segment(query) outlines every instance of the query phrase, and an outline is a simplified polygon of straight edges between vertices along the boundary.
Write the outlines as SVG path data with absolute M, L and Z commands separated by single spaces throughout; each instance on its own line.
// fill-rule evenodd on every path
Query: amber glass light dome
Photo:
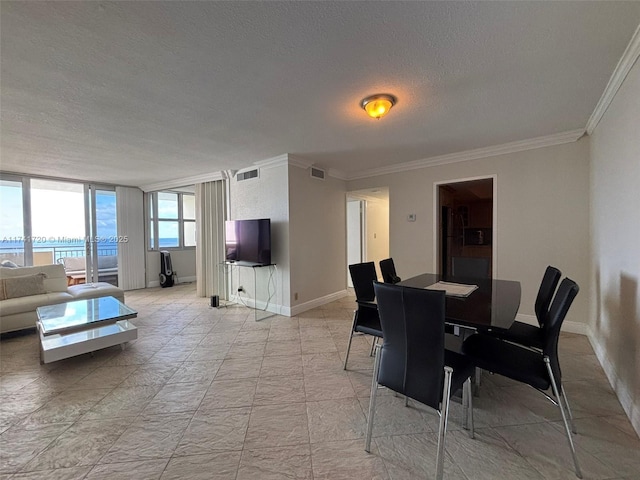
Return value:
M 360 105 L 367 113 L 370 117 L 379 119 L 386 115 L 398 100 L 393 95 L 387 94 L 375 94 L 377 95 L 372 95 L 365 98 L 361 101 Z

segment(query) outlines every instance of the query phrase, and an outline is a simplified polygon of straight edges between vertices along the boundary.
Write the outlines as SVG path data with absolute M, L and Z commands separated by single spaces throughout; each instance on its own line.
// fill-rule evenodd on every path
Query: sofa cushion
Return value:
M 35 295 L 45 294 L 44 281 L 46 274 L 42 273 L 32 275 L 20 276 L 0 279 L 0 300 L 3 300 L 28 296 Z
M 73 298 L 73 300 L 87 299 L 108 296 L 112 296 L 124 303 L 124 291 L 120 288 L 105 282 L 96 282 L 98 283 L 85 284 L 81 284 L 68 287 L 68 292 Z
M 33 311 L 40 306 L 51 305 L 74 300 L 70 294 L 62 292 L 54 292 L 37 295 L 7 299 L 0 302 L 0 317 L 2 317 L 25 312 Z
M 63 266 L 59 264 L 54 264 L 52 265 L 47 265 L 28 267 L 9 268 L 5 267 L 0 267 L 0 278 L 11 278 L 21 276 L 34 275 L 40 273 L 46 274 L 46 278 L 44 280 L 44 287 L 46 292 L 66 292 L 67 288 L 67 280 Z

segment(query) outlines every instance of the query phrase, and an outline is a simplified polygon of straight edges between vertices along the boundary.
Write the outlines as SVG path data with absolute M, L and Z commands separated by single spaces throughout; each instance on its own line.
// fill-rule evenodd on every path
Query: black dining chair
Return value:
M 381 272 L 384 283 L 393 284 L 399 283 L 402 280 L 397 275 L 393 259 L 391 258 L 387 258 L 379 262 Z
M 566 277 L 561 283 L 553 299 L 550 309 L 544 318 L 543 339 L 542 351 L 537 351 L 514 344 L 483 333 L 473 335 L 463 342 L 462 351 L 480 368 L 532 386 L 559 407 L 573 459 L 577 478 L 582 477 L 567 417 L 573 422 L 571 412 L 565 391 L 562 384 L 561 372 L 558 355 L 558 343 L 561 326 L 572 303 L 579 290 L 578 284 Z M 550 389 L 553 397 L 545 392 Z
M 474 278 L 490 278 L 490 258 L 484 257 L 466 257 L 452 256 L 452 265 L 451 274 L 453 277 Z
M 537 294 L 534 309 L 538 326 L 515 321 L 508 330 L 494 330 L 488 333 L 499 338 L 528 347 L 542 350 L 544 345 L 544 323 L 555 291 L 561 277 L 560 270 L 552 266 L 547 266 Z
M 343 369 L 347 370 L 347 364 L 354 333 L 358 332 L 370 335 L 374 337 L 374 341 L 372 345 L 372 352 L 377 339 L 382 337 L 382 331 L 377 306 L 375 302 L 375 295 L 373 284 L 377 279 L 377 275 L 374 262 L 361 263 L 349 265 L 349 270 L 356 296 L 357 307 L 354 313 L 353 323 L 348 342 Z
M 475 369 L 472 361 L 464 356 L 445 349 L 444 342 L 445 308 L 445 292 L 380 283 L 376 282 L 374 286 L 383 334 L 382 346 L 377 345 L 372 382 L 365 446 L 365 451 L 370 452 L 371 440 L 378 387 L 382 386 L 435 409 L 440 415 L 436 469 L 436 479 L 443 479 L 444 454 L 450 395 L 462 388 L 465 414 L 463 426 L 469 428 L 469 435 L 473 438 L 473 414 L 471 388 L 471 377 Z

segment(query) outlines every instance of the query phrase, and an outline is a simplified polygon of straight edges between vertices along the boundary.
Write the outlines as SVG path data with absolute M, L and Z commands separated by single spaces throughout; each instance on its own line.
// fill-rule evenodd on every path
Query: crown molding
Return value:
M 290 154 L 284 154 L 274 157 L 268 159 L 255 162 L 252 164 L 262 169 L 272 168 L 286 165 L 290 165 L 298 167 L 304 169 L 311 167 L 313 163 L 307 160 L 294 156 Z
M 295 166 L 303 169 L 307 169 L 313 166 L 313 162 L 294 155 L 288 154 L 289 165 Z
M 354 175 L 349 175 L 347 179 L 352 180 L 366 178 L 434 166 L 468 161 L 540 148 L 574 142 L 583 136 L 585 132 L 583 128 L 550 135 L 498 145 L 437 156 L 390 166 L 378 168 L 361 172 Z
M 273 168 L 284 165 L 288 165 L 289 161 L 289 154 L 284 154 L 273 157 L 264 160 L 253 162 L 254 167 L 248 167 L 239 171 L 250 170 L 254 168 L 257 167 L 261 169 L 266 169 Z
M 224 172 L 214 172 L 208 173 L 161 182 L 138 186 L 144 192 L 149 192 L 193 185 L 200 183 L 223 180 L 227 178 L 226 173 Z
M 349 180 L 349 176 L 345 173 L 339 170 L 338 170 L 331 168 L 327 170 L 327 175 L 340 180 L 345 181 Z
M 328 176 L 341 180 L 345 181 L 348 179 L 346 174 L 338 170 L 332 168 L 326 169 L 313 163 L 313 162 L 294 155 L 289 154 L 289 164 L 305 169 L 310 168 L 314 166 L 325 171 Z
M 427 158 L 395 165 L 365 171 L 350 175 L 335 169 L 327 169 L 327 175 L 345 181 L 360 179 L 418 169 L 433 166 L 467 161 L 562 144 L 575 142 L 586 133 L 584 129 L 578 129 L 561 133 L 498 145 Z M 139 186 L 145 192 L 162 190 L 211 181 L 227 179 L 229 172 L 214 172 L 189 177 Z M 254 166 L 239 170 L 239 172 L 256 168 L 267 169 L 285 165 L 291 165 L 301 168 L 308 168 L 314 165 L 312 162 L 289 154 L 284 154 L 261 161 L 253 162 Z
M 595 129 L 608 108 L 625 79 L 635 63 L 640 56 L 640 25 L 639 25 L 626 48 L 607 84 L 604 91 L 587 123 L 586 128 L 587 134 L 591 135 Z

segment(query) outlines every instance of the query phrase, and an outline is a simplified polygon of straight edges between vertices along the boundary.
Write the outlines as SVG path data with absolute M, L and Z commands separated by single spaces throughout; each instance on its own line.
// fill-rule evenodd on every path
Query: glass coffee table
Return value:
M 53 305 L 38 307 L 36 311 L 38 317 L 37 326 L 40 339 L 40 363 L 48 363 L 120 344 L 124 350 L 124 343 L 137 339 L 137 328 L 128 320 L 137 316 L 137 312 L 128 307 L 114 297 L 109 296 L 102 298 L 79 300 Z

